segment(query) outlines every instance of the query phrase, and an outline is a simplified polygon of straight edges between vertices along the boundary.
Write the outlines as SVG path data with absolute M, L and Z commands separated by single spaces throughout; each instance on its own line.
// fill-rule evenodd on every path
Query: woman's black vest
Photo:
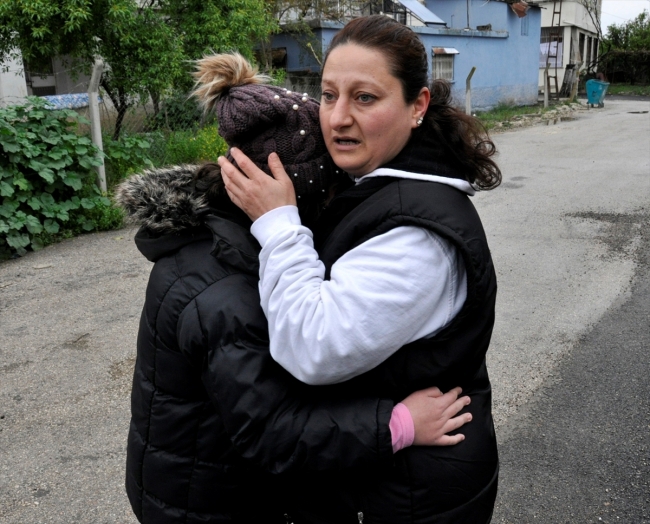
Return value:
M 467 298 L 462 309 L 450 325 L 430 339 L 422 339 L 407 345 L 376 369 L 363 376 L 363 381 L 380 383 L 383 392 L 389 385 L 396 400 L 405 394 L 434 384 L 444 390 L 460 385 L 465 389 L 475 386 L 478 379 L 484 375 L 484 359 L 492 333 L 497 284 L 491 257 L 484 231 L 476 210 L 465 193 L 447 185 L 426 181 L 380 177 L 368 181 L 347 190 L 334 200 L 321 219 L 321 223 L 338 223 L 330 232 L 316 231 L 314 235 L 327 234 L 326 240 L 317 245 L 320 257 L 325 266 L 327 279 L 333 264 L 344 254 L 367 240 L 399 226 L 416 226 L 430 230 L 452 242 L 462 255 L 467 275 Z M 489 385 L 487 374 L 479 382 Z
M 462 255 L 467 275 L 467 298 L 460 312 L 446 328 L 431 338 L 424 338 L 406 345 L 374 369 L 345 383 L 329 387 L 333 396 L 374 395 L 399 401 L 418 389 L 437 386 L 444 391 L 460 385 L 473 400 L 468 409 L 474 419 L 461 430 L 466 438 L 461 444 L 449 447 L 412 447 L 398 452 L 387 474 L 349 476 L 341 492 L 345 492 L 347 503 L 366 513 L 365 522 L 475 523 L 488 523 L 496 495 L 498 462 L 491 410 L 491 388 L 485 362 L 494 322 L 496 290 L 496 277 L 482 224 L 467 195 L 453 187 L 428 181 L 378 177 L 348 189 L 335 198 L 318 221 L 323 227 L 314 229 L 318 250 L 328 278 L 332 265 L 344 254 L 367 240 L 399 226 L 416 226 L 430 230 L 451 241 Z M 340 512 L 351 512 L 351 507 Z

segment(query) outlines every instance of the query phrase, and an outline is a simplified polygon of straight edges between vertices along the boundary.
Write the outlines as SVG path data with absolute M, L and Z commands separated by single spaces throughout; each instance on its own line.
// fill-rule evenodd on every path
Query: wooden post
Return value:
M 544 108 L 548 108 L 549 102 L 549 82 L 548 71 L 550 66 L 550 62 L 547 60 L 546 66 L 544 72 L 543 78 L 544 82 Z
M 473 75 L 477 68 L 474 66 L 467 77 L 466 82 L 466 91 L 465 110 L 466 114 L 471 116 L 472 112 L 471 95 L 471 79 Z
M 101 131 L 98 96 L 100 79 L 104 69 L 104 64 L 102 60 L 96 58 L 88 90 L 89 104 L 89 113 L 91 125 L 91 134 L 93 144 L 99 149 L 101 164 L 96 167 L 97 175 L 97 184 L 104 195 L 107 191 L 107 187 L 103 153 L 103 145 Z
M 571 87 L 570 100 L 572 102 L 576 101 L 577 97 L 577 93 L 579 85 L 579 79 L 580 69 L 582 65 L 581 61 L 576 64 L 575 70 L 575 74 L 573 79 L 573 83 Z

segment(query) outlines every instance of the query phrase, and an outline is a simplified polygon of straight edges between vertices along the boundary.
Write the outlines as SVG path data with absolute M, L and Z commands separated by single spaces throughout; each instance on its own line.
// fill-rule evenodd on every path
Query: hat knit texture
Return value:
M 210 56 L 198 61 L 196 94 L 208 109 L 215 108 L 219 125 L 219 133 L 231 147 L 237 147 L 267 174 L 271 174 L 268 164 L 268 155 L 273 152 L 277 153 L 293 183 L 298 196 L 322 195 L 339 174 L 326 149 L 319 124 L 319 103 L 305 94 L 298 94 L 276 86 L 260 83 L 265 80 L 241 55 L 233 54 Z

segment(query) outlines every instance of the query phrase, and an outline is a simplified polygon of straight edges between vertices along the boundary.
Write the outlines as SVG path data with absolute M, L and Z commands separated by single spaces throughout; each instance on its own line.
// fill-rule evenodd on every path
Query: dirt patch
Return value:
M 598 235 L 597 240 L 607 246 L 609 254 L 613 256 L 633 256 L 637 257 L 643 254 L 638 248 L 638 242 L 642 235 L 647 235 L 649 230 L 650 223 L 650 216 L 646 213 L 623 214 L 621 213 L 603 213 L 591 211 L 566 214 L 567 217 L 600 222 L 603 223 L 603 228 L 600 234 Z
M 65 348 L 72 349 L 81 350 L 89 348 L 90 342 L 90 333 L 83 333 L 76 336 L 70 340 L 66 341 L 63 345 Z
M 27 366 L 32 363 L 31 359 L 26 361 L 13 363 L 3 366 L 0 367 L 0 373 L 8 373 Z
M 133 373 L 135 365 L 136 357 L 130 357 L 110 365 L 109 372 L 110 377 L 114 380 L 120 380 L 126 377 L 131 377 Z

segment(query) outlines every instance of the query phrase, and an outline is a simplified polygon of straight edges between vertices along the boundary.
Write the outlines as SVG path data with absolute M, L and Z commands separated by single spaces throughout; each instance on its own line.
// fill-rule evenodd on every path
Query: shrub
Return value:
M 108 199 L 96 189 L 94 167 L 100 163 L 98 152 L 89 138 L 75 133 L 79 123 L 89 123 L 72 110 L 48 110 L 45 100 L 31 96 L 25 104 L 0 109 L 0 257 L 5 258 L 13 254 L 23 255 L 28 248 L 39 249 L 59 235 L 99 229 L 120 222 Z
M 200 126 L 204 118 L 202 110 L 197 101 L 194 97 L 187 93 L 175 93 L 170 96 L 161 102 L 159 111 L 148 119 L 147 128 L 150 130 L 158 130 L 162 129 L 173 131 L 195 129 Z
M 198 163 L 204 161 L 216 161 L 217 157 L 224 154 L 227 150 L 227 145 L 217 131 L 217 127 L 213 125 L 194 131 L 177 131 L 169 134 L 157 133 L 155 137 L 153 133 L 149 135 L 152 139 L 151 158 L 155 166 L 160 166 L 187 163 Z
M 146 167 L 152 167 L 152 163 L 150 159 L 150 150 L 151 146 L 150 141 L 140 135 L 129 135 L 123 132 L 120 136 L 118 140 L 113 140 L 104 135 L 104 144 L 105 164 L 108 188 L 112 187 L 128 176 Z

